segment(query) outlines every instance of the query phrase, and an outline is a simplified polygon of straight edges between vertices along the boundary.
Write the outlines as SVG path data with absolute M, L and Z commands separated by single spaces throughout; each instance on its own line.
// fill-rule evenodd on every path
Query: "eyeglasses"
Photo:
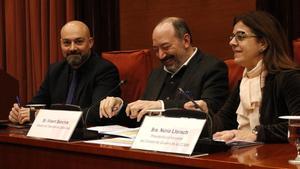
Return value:
M 254 37 L 258 37 L 255 35 L 247 35 L 245 32 L 239 31 L 229 37 L 230 42 L 234 37 L 237 41 L 239 41 L 240 42 L 247 38 Z

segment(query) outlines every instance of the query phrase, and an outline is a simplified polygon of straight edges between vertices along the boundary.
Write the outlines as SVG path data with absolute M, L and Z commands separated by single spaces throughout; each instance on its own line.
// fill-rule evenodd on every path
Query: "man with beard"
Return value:
M 140 100 L 130 103 L 126 106 L 123 106 L 123 99 L 116 97 L 108 97 L 101 101 L 99 111 L 100 118 L 110 118 L 114 116 L 125 116 L 124 110 L 127 116 L 132 119 L 137 119 L 138 123 L 146 113 L 147 115 L 147 110 L 156 109 L 179 108 L 183 108 L 184 103 L 188 101 L 183 95 L 182 93 L 178 92 L 178 88 L 181 88 L 189 95 L 195 99 L 200 100 L 199 105 L 202 111 L 215 113 L 222 106 L 228 94 L 228 81 L 227 68 L 225 63 L 209 55 L 203 53 L 197 48 L 191 45 L 192 39 L 192 35 L 187 25 L 183 19 L 175 17 L 164 18 L 154 29 L 152 35 L 153 45 L 153 49 L 163 66 L 158 69 L 153 71 L 149 78 L 144 94 Z
M 90 34 L 89 28 L 82 22 L 78 21 L 70 21 L 63 26 L 61 30 L 61 37 L 60 41 L 61 45 L 62 53 L 65 59 L 63 61 L 50 65 L 47 75 L 36 95 L 32 99 L 30 103 L 33 104 L 44 104 L 48 107 L 52 104 L 72 104 L 80 106 L 86 112 L 90 106 L 99 101 L 99 99 L 103 98 L 111 91 L 109 94 L 116 96 L 120 96 L 120 88 L 117 87 L 120 81 L 117 68 L 111 63 L 101 58 L 94 52 L 91 49 L 93 45 L 94 41 Z M 22 124 L 30 120 L 29 108 L 20 107 L 18 104 L 14 104 L 9 114 L 9 120 L 14 123 Z M 96 110 L 90 110 L 88 122 L 91 124 L 99 125 L 98 107 L 97 105 Z

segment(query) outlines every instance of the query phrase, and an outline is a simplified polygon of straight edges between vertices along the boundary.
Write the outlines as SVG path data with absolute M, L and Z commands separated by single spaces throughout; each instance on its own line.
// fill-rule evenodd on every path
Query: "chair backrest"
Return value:
M 296 63 L 300 64 L 300 38 L 299 38 L 295 40 L 293 40 L 293 45 L 294 59 Z
M 1 95 L 0 100 L 0 119 L 8 119 L 8 115 L 10 110 L 11 110 L 12 104 L 16 102 L 16 96 L 20 95 L 19 94 L 19 89 L 18 80 L 17 80 L 13 77 L 0 68 L 0 76 L 1 86 L 0 91 Z
M 228 72 L 229 84 L 230 91 L 232 91 L 235 85 L 237 84 L 238 80 L 240 80 L 242 76 L 243 70 L 245 69 L 239 65 L 235 63 L 233 59 L 229 59 L 224 61 L 226 64 L 228 68 Z
M 143 93 L 147 83 L 148 77 L 153 69 L 159 65 L 158 57 L 152 55 L 150 49 L 141 49 L 139 50 L 116 51 L 108 52 L 103 52 L 102 55 L 103 58 L 108 60 L 115 64 L 119 71 L 120 76 L 121 80 L 126 80 L 125 84 L 121 86 L 122 93 L 122 97 L 125 101 L 130 102 L 135 101 L 139 99 Z

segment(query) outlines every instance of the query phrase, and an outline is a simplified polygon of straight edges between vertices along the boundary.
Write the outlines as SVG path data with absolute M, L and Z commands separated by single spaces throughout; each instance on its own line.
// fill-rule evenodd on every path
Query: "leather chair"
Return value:
M 159 65 L 159 61 L 157 57 L 153 55 L 149 49 L 141 49 L 139 50 L 128 50 L 107 52 L 103 52 L 102 55 L 103 58 L 108 60 L 115 64 L 119 71 L 120 76 L 121 80 L 126 80 L 126 83 L 121 86 L 122 95 L 121 96 L 125 101 L 130 102 L 135 101 L 139 99 L 143 93 L 147 83 L 148 77 L 153 69 Z
M 16 96 L 20 95 L 19 94 L 19 87 L 18 80 L 13 77 L 10 75 L 4 70 L 0 68 L 0 72 L 1 86 L 0 91 L 1 95 L 0 100 L 0 119 L 7 120 L 8 118 L 9 111 L 10 111 L 13 104 L 14 103 L 16 102 Z
M 235 63 L 233 59 L 229 59 L 224 61 L 226 64 L 228 68 L 229 87 L 230 91 L 232 91 L 235 86 L 240 79 L 241 79 L 243 72 L 244 68 L 239 65 Z
M 299 38 L 295 40 L 293 40 L 293 45 L 294 59 L 296 63 L 300 64 L 300 38 Z

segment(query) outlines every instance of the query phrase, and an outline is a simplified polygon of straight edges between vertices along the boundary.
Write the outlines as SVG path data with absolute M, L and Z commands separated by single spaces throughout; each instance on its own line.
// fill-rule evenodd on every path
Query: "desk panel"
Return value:
M 26 137 L 25 135 L 27 131 L 23 129 L 0 129 L 0 168 L 24 169 L 27 168 L 35 169 L 40 168 L 46 169 L 61 168 L 87 169 L 92 168 L 122 168 L 126 169 L 135 168 L 151 169 L 166 168 L 228 168 L 232 169 L 245 168 L 298 168 L 295 166 L 288 164 L 288 159 L 293 159 L 296 155 L 296 150 L 292 145 L 286 144 L 273 144 L 263 145 L 233 150 L 226 152 L 216 153 L 200 157 L 194 157 L 165 153 L 136 150 L 123 147 L 90 144 L 81 142 L 66 142 L 32 138 Z

